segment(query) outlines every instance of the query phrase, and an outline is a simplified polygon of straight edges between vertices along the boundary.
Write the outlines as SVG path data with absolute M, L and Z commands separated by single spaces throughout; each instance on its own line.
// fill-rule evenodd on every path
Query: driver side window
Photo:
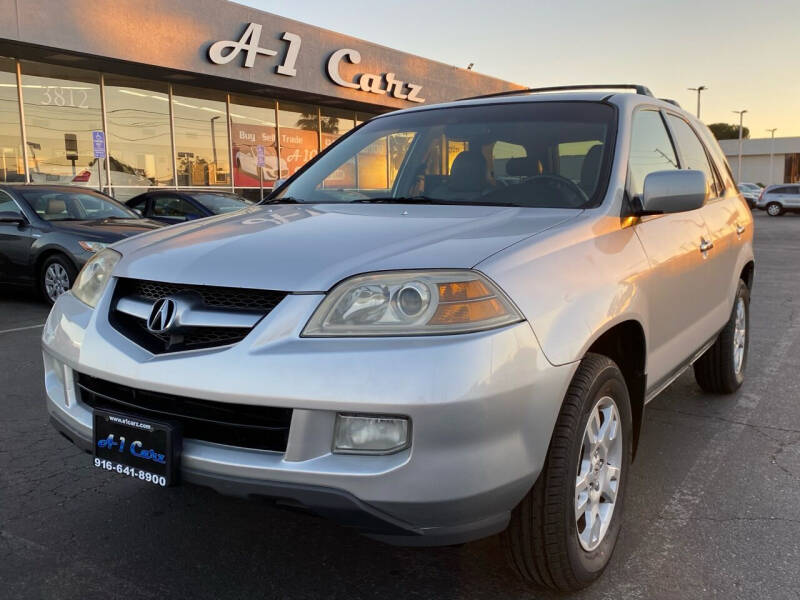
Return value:
M 196 212 L 190 204 L 180 197 L 166 195 L 168 196 L 159 196 L 152 199 L 152 211 L 153 215 L 158 216 L 175 218 L 188 219 L 190 215 Z
M 678 163 L 676 154 L 660 113 L 654 110 L 640 110 L 634 114 L 633 122 L 628 174 L 628 192 L 631 198 L 640 197 L 643 191 L 644 181 L 647 175 L 653 172 L 665 170 L 678 170 Z

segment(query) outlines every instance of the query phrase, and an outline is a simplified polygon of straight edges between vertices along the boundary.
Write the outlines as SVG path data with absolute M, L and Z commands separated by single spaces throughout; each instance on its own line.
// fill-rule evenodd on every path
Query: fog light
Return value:
M 348 415 L 338 414 L 336 421 L 333 452 L 340 453 L 367 454 L 387 454 L 399 451 L 407 447 L 409 442 L 409 420 L 404 417 L 387 417 Z

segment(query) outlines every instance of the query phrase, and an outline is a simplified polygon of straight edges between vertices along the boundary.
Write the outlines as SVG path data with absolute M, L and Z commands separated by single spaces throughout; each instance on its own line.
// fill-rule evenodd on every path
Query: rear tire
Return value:
M 61 294 L 69 290 L 74 282 L 77 275 L 77 270 L 70 260 L 65 256 L 61 254 L 54 254 L 47 258 L 42 265 L 39 274 L 38 284 L 40 293 L 44 300 L 50 304 L 53 304 Z
M 782 205 L 776 202 L 771 203 L 767 204 L 766 209 L 767 215 L 775 217 L 783 215 L 784 211 Z
M 707 393 L 729 394 L 735 392 L 743 383 L 749 348 L 749 308 L 750 294 L 746 284 L 740 280 L 738 285 L 731 316 L 714 343 L 694 364 L 695 379 L 701 388 Z
M 616 364 L 605 356 L 590 353 L 584 357 L 569 387 L 554 429 L 548 453 L 542 471 L 533 487 L 513 512 L 508 529 L 501 536 L 511 565 L 521 577 L 539 587 L 561 591 L 574 591 L 588 586 L 601 575 L 610 560 L 621 526 L 624 494 L 632 448 L 632 420 L 628 390 L 623 376 Z M 590 419 L 600 425 L 593 430 L 602 434 L 598 438 L 616 451 L 597 452 L 588 433 Z M 592 517 L 592 523 L 600 522 L 596 537 L 586 515 L 594 512 L 591 506 L 598 507 L 597 517 Z M 609 502 L 612 493 L 615 501 Z

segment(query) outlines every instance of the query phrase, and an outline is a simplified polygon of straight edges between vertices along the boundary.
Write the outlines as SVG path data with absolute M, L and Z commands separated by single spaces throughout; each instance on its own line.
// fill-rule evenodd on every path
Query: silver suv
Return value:
M 769 216 L 780 216 L 787 212 L 800 212 L 800 184 L 778 184 L 766 187 L 761 193 L 757 201 L 757 207 L 766 211 Z
M 227 494 L 267 496 L 335 519 L 376 539 L 403 545 L 453 545 L 500 532 L 518 573 L 540 586 L 570 591 L 592 583 L 608 563 L 622 524 L 625 492 L 646 404 L 690 366 L 704 391 L 731 394 L 742 384 L 747 361 L 749 296 L 753 281 L 752 217 L 710 132 L 690 114 L 634 85 L 632 93 L 606 90 L 531 90 L 401 111 L 374 118 L 343 137 L 278 189 L 263 205 L 138 236 L 99 253 L 81 272 L 71 292 L 58 298 L 43 333 L 47 405 L 55 428 L 93 454 L 93 466 L 150 485 L 201 484 Z

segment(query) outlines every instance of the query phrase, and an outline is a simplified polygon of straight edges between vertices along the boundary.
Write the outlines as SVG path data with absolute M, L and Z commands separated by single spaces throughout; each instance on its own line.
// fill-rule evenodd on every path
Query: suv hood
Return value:
M 396 269 L 439 268 L 470 268 L 491 255 L 521 240 L 579 215 L 580 210 L 477 206 L 370 204 L 259 205 L 236 213 L 181 224 L 120 242 L 113 246 L 124 255 L 114 271 L 116 276 L 180 283 L 280 290 L 294 292 L 324 292 L 344 278 L 360 273 Z

